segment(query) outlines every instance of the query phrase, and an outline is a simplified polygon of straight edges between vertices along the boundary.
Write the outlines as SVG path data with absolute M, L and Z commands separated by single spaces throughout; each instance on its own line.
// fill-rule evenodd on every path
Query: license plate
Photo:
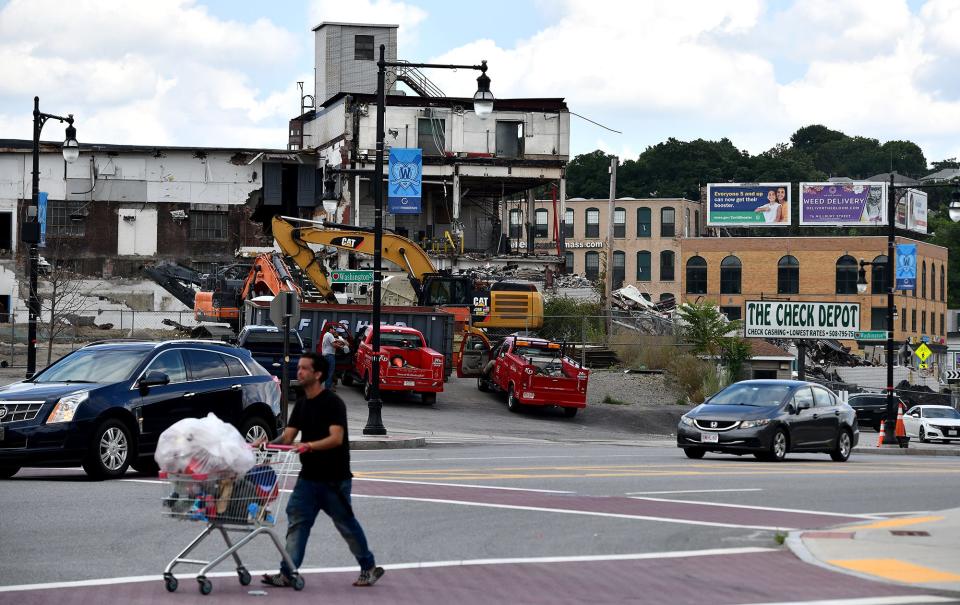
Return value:
M 701 443 L 719 443 L 719 434 L 715 433 L 701 433 Z
M 404 381 L 404 386 L 410 387 L 415 386 L 415 381 Z
M 958 435 L 958 430 L 950 430 L 946 433 L 950 436 L 954 436 Z M 2 429 L 0 429 L 0 438 L 2 438 Z

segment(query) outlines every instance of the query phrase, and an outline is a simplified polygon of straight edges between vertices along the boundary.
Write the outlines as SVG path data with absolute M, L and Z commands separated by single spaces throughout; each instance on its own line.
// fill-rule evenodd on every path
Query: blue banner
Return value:
M 391 148 L 389 154 L 388 179 L 388 212 L 395 214 L 417 214 L 421 213 L 422 169 L 422 150 L 418 148 Z
M 48 192 L 38 192 L 38 198 L 37 219 L 40 224 L 40 239 L 38 247 L 45 247 L 46 223 L 47 214 Z
M 896 279 L 895 290 L 914 290 L 916 287 L 917 271 L 916 262 L 916 244 L 897 244 L 896 249 L 895 261 Z

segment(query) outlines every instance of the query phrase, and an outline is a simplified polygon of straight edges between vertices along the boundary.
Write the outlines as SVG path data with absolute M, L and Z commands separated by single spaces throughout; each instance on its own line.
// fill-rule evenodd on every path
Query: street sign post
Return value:
M 371 270 L 336 270 L 331 272 L 331 283 L 350 283 L 369 284 L 373 283 L 373 278 L 374 272 Z
M 288 417 L 289 364 L 289 339 L 290 325 L 299 323 L 300 317 L 300 301 L 294 292 L 285 291 L 277 294 L 270 305 L 270 320 L 283 331 L 283 361 L 281 375 L 281 409 L 282 423 L 285 428 Z
M 921 344 L 913 353 L 919 358 L 921 362 L 925 362 L 929 358 L 932 353 L 931 349 L 925 344 Z
M 875 330 L 873 331 L 866 331 L 856 332 L 855 339 L 859 341 L 885 341 L 888 337 L 888 332 L 880 330 L 880 331 Z

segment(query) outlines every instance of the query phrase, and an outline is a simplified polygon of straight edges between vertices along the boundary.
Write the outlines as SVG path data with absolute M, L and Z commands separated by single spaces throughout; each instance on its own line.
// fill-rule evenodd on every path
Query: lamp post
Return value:
M 946 187 L 954 187 L 948 213 L 952 221 L 960 223 L 960 178 L 955 178 L 948 184 L 939 184 L 908 186 L 896 185 L 894 173 L 890 173 L 888 204 L 888 218 L 887 259 L 884 263 L 860 260 L 858 273 L 857 288 L 859 294 L 865 294 L 867 290 L 866 274 L 865 267 L 882 264 L 886 266 L 887 316 L 886 360 L 887 364 L 887 406 L 882 445 L 890 447 L 899 446 L 896 433 L 897 406 L 894 401 L 894 387 L 893 383 L 894 369 L 894 320 L 896 313 L 894 301 L 895 284 L 895 228 L 896 192 L 900 189 L 930 189 Z
M 76 137 L 76 130 L 73 126 L 74 120 L 72 113 L 65 117 L 39 112 L 39 97 L 35 97 L 33 114 L 32 163 L 32 199 L 27 211 L 27 220 L 21 225 L 21 241 L 29 246 L 28 275 L 29 280 L 27 369 L 25 377 L 30 378 L 36 372 L 36 343 L 37 319 L 40 313 L 40 304 L 37 288 L 38 260 L 38 247 L 41 237 L 41 229 L 38 212 L 39 196 L 39 146 L 41 130 L 48 119 L 53 119 L 67 123 L 62 151 L 64 160 L 70 164 L 79 158 L 79 147 Z
M 362 433 L 366 435 L 386 435 L 387 431 L 382 422 L 382 402 L 380 398 L 379 380 L 380 376 L 380 360 L 382 260 L 383 210 L 383 176 L 386 102 L 385 79 L 387 67 L 406 67 L 436 69 L 466 69 L 477 70 L 482 73 L 477 79 L 478 88 L 473 97 L 473 108 L 478 118 L 485 119 L 492 113 L 494 97 L 490 90 L 490 78 L 486 75 L 487 65 L 485 60 L 479 65 L 451 65 L 441 64 L 388 62 L 385 58 L 385 45 L 380 45 L 379 50 L 377 89 L 376 157 L 373 178 L 373 190 L 375 209 L 374 238 L 374 263 L 372 333 L 373 361 L 371 371 L 370 397 L 368 401 L 368 419 Z

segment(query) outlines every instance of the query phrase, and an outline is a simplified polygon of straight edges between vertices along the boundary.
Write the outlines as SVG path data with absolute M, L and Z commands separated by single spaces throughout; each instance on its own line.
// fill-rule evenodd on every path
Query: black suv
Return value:
M 93 343 L 68 354 L 28 380 L 0 387 L 0 454 L 0 479 L 10 478 L 23 466 L 43 466 L 81 464 L 90 477 L 111 478 L 123 475 L 129 466 L 146 473 L 157 471 L 153 455 L 160 433 L 180 419 L 206 416 L 209 412 L 236 426 L 248 440 L 275 436 L 279 427 L 280 393 L 279 383 L 243 349 L 215 341 L 179 340 L 159 342 L 139 341 L 104 341 Z
M 865 426 L 872 427 L 875 431 L 879 432 L 881 421 L 886 418 L 887 410 L 887 395 L 882 393 L 878 394 L 861 393 L 850 395 L 848 399 L 848 403 L 856 412 L 858 421 L 861 426 Z M 894 393 L 894 400 L 896 405 L 903 404 L 902 400 Z

